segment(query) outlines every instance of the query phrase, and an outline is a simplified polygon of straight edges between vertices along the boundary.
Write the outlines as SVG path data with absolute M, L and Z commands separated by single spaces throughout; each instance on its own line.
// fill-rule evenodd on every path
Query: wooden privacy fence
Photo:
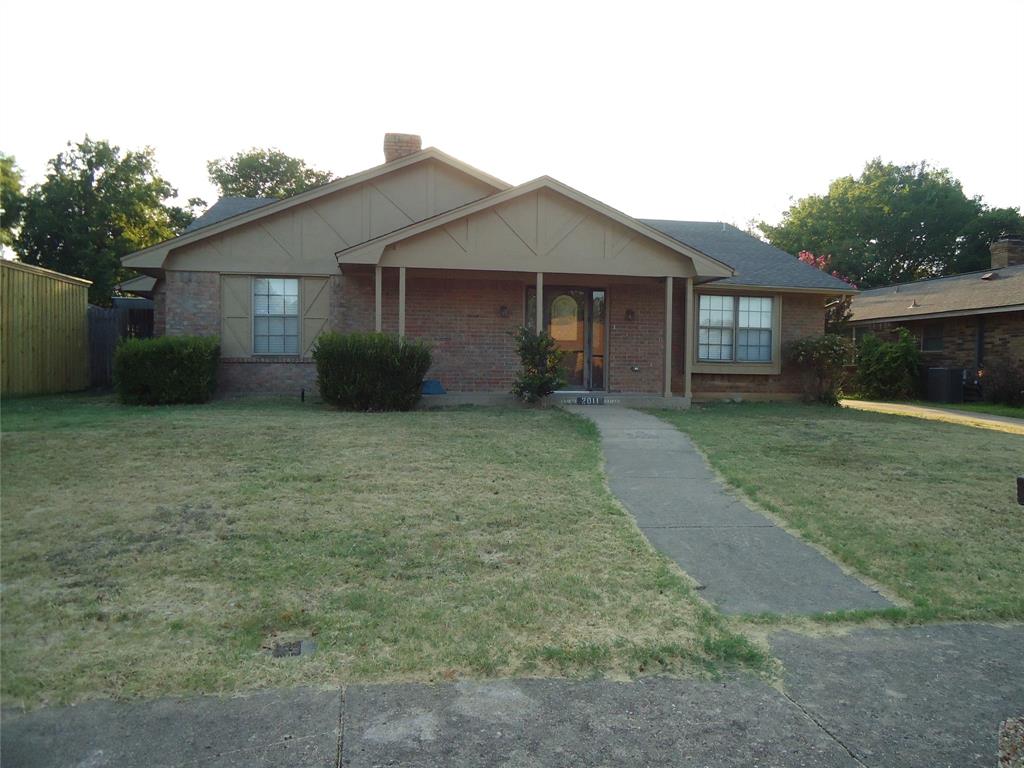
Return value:
M 89 386 L 88 357 L 87 296 L 89 281 L 18 262 L 0 259 L 0 394 L 9 395 L 52 393 L 80 390 Z

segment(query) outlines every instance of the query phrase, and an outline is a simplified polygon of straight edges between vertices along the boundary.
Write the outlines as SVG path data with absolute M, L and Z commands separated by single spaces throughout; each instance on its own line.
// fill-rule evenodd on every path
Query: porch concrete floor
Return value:
M 703 586 L 702 596 L 729 614 L 810 614 L 859 609 L 883 609 L 893 605 L 874 590 L 843 571 L 823 554 L 779 527 L 726 490 L 686 435 L 659 419 L 630 409 L 606 406 L 566 406 L 569 410 L 590 417 L 600 429 L 610 488 L 630 512 L 653 545 L 674 560 Z

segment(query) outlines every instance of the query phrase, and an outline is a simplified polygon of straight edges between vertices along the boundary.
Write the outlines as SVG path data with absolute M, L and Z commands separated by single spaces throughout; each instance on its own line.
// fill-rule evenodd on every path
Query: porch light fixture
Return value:
M 627 309 L 625 313 L 625 320 L 630 322 L 636 320 L 636 313 L 634 309 Z
M 510 314 L 509 306 L 505 305 L 501 305 L 499 309 L 499 313 L 500 317 L 504 318 L 508 318 Z

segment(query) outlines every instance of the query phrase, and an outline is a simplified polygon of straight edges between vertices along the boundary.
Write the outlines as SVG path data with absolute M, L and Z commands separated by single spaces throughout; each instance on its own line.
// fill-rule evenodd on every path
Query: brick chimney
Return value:
M 1024 236 L 1018 235 L 1009 235 L 1000 238 L 990 244 L 991 266 L 994 269 L 1010 266 L 1024 264 Z
M 385 162 L 392 162 L 402 157 L 421 151 L 421 138 L 419 135 L 395 133 L 385 133 L 383 146 L 385 158 Z

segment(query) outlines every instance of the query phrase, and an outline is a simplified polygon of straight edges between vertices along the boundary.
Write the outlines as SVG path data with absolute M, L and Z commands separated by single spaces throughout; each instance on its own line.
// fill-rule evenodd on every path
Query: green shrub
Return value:
M 319 335 L 313 350 L 313 357 L 316 362 L 319 390 L 324 400 L 344 410 L 371 411 L 410 410 L 420 400 L 423 380 L 432 363 L 430 347 L 422 342 L 405 340 L 393 335 L 378 333 L 363 333 L 341 334 L 331 332 Z
M 843 369 L 852 352 L 852 345 L 849 340 L 836 334 L 826 334 L 821 336 L 804 338 L 792 343 L 788 349 L 788 356 L 790 360 L 800 366 L 804 401 L 809 402 L 818 402 L 837 406 L 842 393 Z
M 120 341 L 115 351 L 113 373 L 115 387 L 121 402 L 129 404 L 143 404 L 150 405 L 207 402 L 215 390 L 220 348 L 218 338 L 193 336 L 163 336 L 149 339 L 125 338 Z
M 893 399 L 908 399 L 913 397 L 918 387 L 920 355 L 916 338 L 904 328 L 897 328 L 898 339 L 891 341 L 884 341 L 873 334 L 865 337 L 858 347 L 856 359 L 857 366 L 856 383 L 860 395 L 870 398 Z
M 538 333 L 526 326 L 520 326 L 514 333 L 517 352 L 520 358 L 522 367 L 512 387 L 511 393 L 528 403 L 536 403 L 564 385 L 565 379 L 560 365 L 565 354 L 556 347 L 554 339 L 543 331 Z
M 983 368 L 981 379 L 983 399 L 989 402 L 1015 406 L 1024 406 L 1024 362 L 1011 362 L 998 362 L 987 365 Z

